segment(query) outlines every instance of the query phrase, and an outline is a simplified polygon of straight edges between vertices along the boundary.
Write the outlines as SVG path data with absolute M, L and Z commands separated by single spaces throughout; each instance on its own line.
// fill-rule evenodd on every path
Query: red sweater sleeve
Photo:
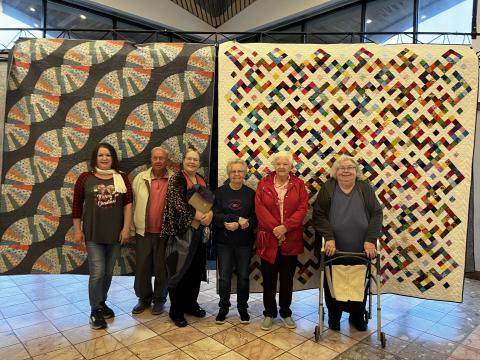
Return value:
M 83 207 L 85 195 L 85 184 L 87 179 L 91 174 L 88 172 L 83 172 L 78 178 L 75 184 L 74 189 L 72 208 L 72 219 L 82 218 Z

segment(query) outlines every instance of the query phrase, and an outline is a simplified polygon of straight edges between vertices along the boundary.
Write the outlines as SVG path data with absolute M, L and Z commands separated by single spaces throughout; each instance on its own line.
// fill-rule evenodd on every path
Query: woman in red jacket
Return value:
M 259 183 L 256 191 L 255 204 L 256 214 L 258 221 L 257 246 L 257 253 L 260 257 L 263 282 L 264 319 L 261 328 L 265 330 L 270 330 L 274 319 L 277 315 L 276 292 L 278 276 L 280 279 L 279 301 L 280 309 L 279 313 L 286 327 L 291 329 L 296 327 L 290 308 L 292 297 L 293 282 L 297 261 L 297 256 L 303 253 L 304 248 L 303 233 L 303 223 L 308 207 L 308 195 L 303 181 L 291 173 L 292 167 L 292 156 L 287 152 L 278 152 L 273 157 L 272 164 L 275 171 L 264 177 Z

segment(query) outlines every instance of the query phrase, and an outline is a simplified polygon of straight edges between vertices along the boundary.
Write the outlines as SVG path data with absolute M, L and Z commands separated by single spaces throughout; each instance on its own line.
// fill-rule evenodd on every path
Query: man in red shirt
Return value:
M 160 236 L 164 216 L 165 198 L 170 173 L 167 167 L 169 163 L 169 152 L 162 146 L 151 149 L 151 168 L 139 173 L 135 178 L 132 185 L 134 196 L 134 210 L 133 223 L 135 228 L 136 248 L 136 266 L 134 288 L 139 301 L 132 310 L 133 315 L 141 313 L 153 302 L 152 315 L 162 314 L 168 291 L 167 284 L 167 276 L 164 259 L 165 255 L 166 239 Z M 152 290 L 152 276 L 155 277 L 154 285 Z

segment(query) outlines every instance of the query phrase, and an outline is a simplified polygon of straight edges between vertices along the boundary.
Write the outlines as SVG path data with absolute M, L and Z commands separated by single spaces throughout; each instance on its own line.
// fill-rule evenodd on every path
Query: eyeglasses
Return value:
M 351 171 L 356 170 L 356 167 L 354 166 L 341 166 L 343 167 L 338 167 L 338 170 L 341 171 Z
M 245 171 L 243 170 L 231 170 L 230 173 L 245 173 Z

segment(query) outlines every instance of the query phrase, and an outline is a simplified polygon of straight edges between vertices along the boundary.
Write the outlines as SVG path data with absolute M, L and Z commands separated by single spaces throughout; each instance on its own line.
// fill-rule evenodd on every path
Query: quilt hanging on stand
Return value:
M 181 156 L 187 145 L 193 145 L 200 150 L 204 173 L 208 175 L 214 82 L 215 48 L 209 44 L 157 43 L 137 45 L 123 41 L 98 41 L 51 39 L 23 39 L 16 43 L 9 72 L 6 108 L 0 212 L 0 274 L 55 273 L 83 273 L 87 272 L 85 244 L 74 242 L 71 215 L 73 187 L 78 175 L 87 170 L 87 164 L 93 149 L 99 142 L 108 142 L 116 148 L 120 159 L 120 168 L 132 178 L 149 164 L 151 148 L 162 145 L 169 150 L 175 166 L 181 162 Z M 116 274 L 132 273 L 134 265 L 133 246 L 122 247 L 122 256 L 116 267 Z
M 257 181 L 272 169 L 269 160 L 276 151 L 287 150 L 294 155 L 294 172 L 306 182 L 312 204 L 321 185 L 339 154 L 351 155 L 360 162 L 364 178 L 371 183 L 384 207 L 382 247 L 382 292 L 434 299 L 461 301 L 464 276 L 464 265 L 477 98 L 477 59 L 473 50 L 466 46 L 346 44 L 326 45 L 264 44 L 243 44 L 228 42 L 219 47 L 219 184 L 227 177 L 222 171 L 230 158 L 243 158 L 248 164 L 248 184 L 255 188 Z M 319 282 L 318 265 L 313 253 L 313 230 L 308 216 L 305 233 L 305 252 L 299 259 L 295 280 L 295 289 L 318 287 Z M 261 283 L 259 260 L 254 258 L 251 277 L 258 290 Z

